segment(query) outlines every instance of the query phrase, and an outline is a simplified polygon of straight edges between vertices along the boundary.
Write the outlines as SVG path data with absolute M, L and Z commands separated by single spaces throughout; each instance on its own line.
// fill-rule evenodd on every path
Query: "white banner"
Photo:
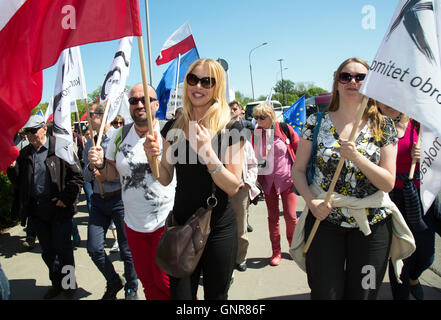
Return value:
M 73 153 L 73 141 L 71 125 L 71 102 L 78 99 L 85 99 L 87 96 L 80 51 L 79 47 L 72 47 L 64 50 L 60 55 L 58 62 L 58 69 L 55 87 L 54 106 L 54 125 L 53 129 L 55 138 L 56 136 L 55 154 L 70 164 L 75 164 L 75 159 Z
M 422 202 L 424 211 L 425 213 L 429 209 L 435 198 L 441 189 L 441 181 L 440 177 L 441 167 L 441 139 L 424 126 L 421 126 L 420 132 L 421 136 L 421 156 L 420 163 L 421 185 L 420 189 Z
M 122 96 L 118 113 L 120 115 L 124 118 L 124 121 L 125 125 L 133 122 L 133 120 L 130 114 L 130 106 L 128 102 L 128 98 L 127 93 L 125 90 L 122 94 Z
M 422 141 L 425 141 L 425 151 L 429 150 L 434 136 L 441 136 L 441 68 L 440 64 L 441 56 L 441 41 L 439 32 L 441 28 L 441 14 L 439 1 L 429 0 L 400 0 L 389 27 L 361 88 L 360 92 L 367 96 L 379 101 L 396 109 L 416 120 L 428 128 L 422 134 Z M 428 194 L 438 194 L 439 188 L 435 190 L 431 184 L 431 192 L 426 189 L 430 184 L 425 180 L 420 191 L 426 211 L 431 202 L 426 198 Z M 439 179 L 440 171 L 434 171 L 441 165 L 434 165 L 435 157 L 430 166 L 434 177 Z M 422 150 L 421 161 L 423 170 L 424 155 Z M 428 175 L 422 172 L 424 179 L 428 179 Z M 429 133 L 428 129 L 433 132 L 427 137 L 423 136 Z
M 127 78 L 129 74 L 131 53 L 133 39 L 131 36 L 120 39 L 118 48 L 105 79 L 102 88 L 100 99 L 103 104 L 107 99 L 108 101 L 109 110 L 106 122 L 108 124 L 113 121 L 118 114 L 118 110 L 120 106 L 122 95 L 124 91 Z

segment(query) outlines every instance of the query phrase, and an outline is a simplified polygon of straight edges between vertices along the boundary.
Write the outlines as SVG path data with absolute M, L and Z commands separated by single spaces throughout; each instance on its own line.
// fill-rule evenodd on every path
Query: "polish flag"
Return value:
M 161 65 L 169 62 L 177 58 L 180 53 L 182 55 L 196 47 L 195 43 L 189 24 L 186 22 L 177 30 L 169 37 L 163 45 L 160 53 L 156 60 L 156 65 Z
M 2 73 L 2 79 L 0 83 L 0 112 L 2 116 L 0 120 L 0 153 L 4 155 L 0 160 L 0 170 L 6 168 L 18 155 L 18 150 L 14 147 L 13 138 L 15 134 L 29 119 L 31 110 L 40 102 L 42 94 L 42 70 L 55 64 L 62 50 L 83 44 L 117 39 L 132 35 L 138 36 L 142 35 L 138 0 L 96 0 L 92 1 L 76 0 L 0 0 L 0 69 Z

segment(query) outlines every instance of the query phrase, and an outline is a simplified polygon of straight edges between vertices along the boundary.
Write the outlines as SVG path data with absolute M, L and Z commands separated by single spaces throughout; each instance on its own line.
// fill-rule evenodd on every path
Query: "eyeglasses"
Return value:
M 132 97 L 128 99 L 130 105 L 136 105 L 141 101 L 142 104 L 145 105 L 145 97 L 135 98 L 137 97 Z M 149 99 L 150 103 L 157 101 L 159 100 L 150 96 Z
M 36 132 L 41 128 L 26 128 L 24 131 L 25 134 L 30 134 L 28 133 L 32 134 L 36 134 Z
M 346 84 L 352 81 L 352 79 L 354 79 L 356 83 L 362 82 L 365 79 L 366 75 L 365 73 L 358 73 L 353 75 L 349 73 L 345 72 L 341 72 L 338 77 L 338 81 L 343 84 Z
M 105 113 L 101 112 L 89 112 L 90 116 L 93 117 L 94 115 L 99 116 L 103 115 Z
M 268 117 L 266 116 L 263 115 L 259 116 L 254 116 L 254 118 L 257 122 L 257 120 L 262 120 L 262 121 L 266 119 Z
M 215 85 L 216 81 L 215 78 L 210 77 L 206 77 L 200 78 L 195 75 L 191 73 L 189 74 L 188 74 L 186 78 L 187 82 L 190 86 L 195 86 L 200 82 L 202 87 L 206 89 L 210 89 L 211 88 Z

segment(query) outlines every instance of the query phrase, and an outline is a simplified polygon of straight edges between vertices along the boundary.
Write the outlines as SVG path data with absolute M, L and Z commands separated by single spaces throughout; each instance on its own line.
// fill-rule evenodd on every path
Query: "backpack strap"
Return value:
M 123 141 L 134 124 L 134 122 L 131 123 L 123 126 L 121 130 L 118 131 L 115 137 L 114 143 L 115 143 L 114 159 L 116 160 L 116 154 L 118 150 L 120 145 Z
M 291 137 L 289 129 L 287 123 L 283 122 L 280 122 L 280 125 L 281 129 L 285 135 L 286 137 L 287 138 L 291 140 Z

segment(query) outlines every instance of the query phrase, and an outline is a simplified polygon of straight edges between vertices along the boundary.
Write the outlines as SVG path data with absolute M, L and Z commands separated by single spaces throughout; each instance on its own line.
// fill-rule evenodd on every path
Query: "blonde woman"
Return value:
M 183 92 L 184 109 L 182 116 L 167 123 L 161 132 L 162 137 L 163 151 L 159 167 L 160 175 L 159 181 L 164 185 L 169 185 L 176 171 L 177 182 L 173 214 L 178 223 L 183 224 L 201 206 L 207 207 L 206 200 L 211 195 L 213 181 L 216 187 L 216 196 L 218 203 L 213 211 L 211 219 L 211 232 L 200 261 L 193 274 L 186 278 L 170 278 L 171 299 L 196 299 L 200 276 L 202 271 L 205 300 L 226 299 L 236 258 L 237 246 L 237 230 L 235 213 L 230 202 L 230 196 L 235 195 L 241 185 L 243 154 L 243 140 L 230 136 L 229 143 L 218 152 L 219 136 L 224 137 L 228 130 L 224 130 L 230 120 L 230 110 L 225 97 L 225 72 L 219 63 L 210 59 L 200 59 L 191 65 L 184 81 Z M 154 156 L 159 156 L 159 137 L 147 135 L 144 147 L 149 161 Z M 239 123 L 235 122 L 231 129 L 241 129 Z
M 281 248 L 281 236 L 279 220 L 280 213 L 279 206 L 279 194 L 282 200 L 283 212 L 286 228 L 286 237 L 290 247 L 292 240 L 294 231 L 297 221 L 296 211 L 297 197 L 293 190 L 294 185 L 291 176 L 291 169 L 296 158 L 295 154 L 299 141 L 299 137 L 292 127 L 286 124 L 282 124 L 276 121 L 276 117 L 272 105 L 268 104 L 261 104 L 253 109 L 253 116 L 257 123 L 252 140 L 257 159 L 261 164 L 264 160 L 268 170 L 261 170 L 258 176 L 258 180 L 263 189 L 268 213 L 268 222 L 269 234 L 272 250 L 272 255 L 269 262 L 271 266 L 278 266 L 281 262 L 282 255 Z
M 335 187 L 334 192 L 342 196 L 351 196 L 367 202 L 370 196 L 391 191 L 395 182 L 395 166 L 397 150 L 397 134 L 391 119 L 380 114 L 374 101 L 370 99 L 357 129 L 355 143 L 348 140 L 363 98 L 359 91 L 369 67 L 366 62 L 358 58 L 351 58 L 344 61 L 338 68 L 334 75 L 332 98 L 327 112 L 324 113 L 317 139 L 315 171 L 312 185 L 308 186 L 305 175 L 307 165 L 311 155 L 313 133 L 317 116 L 313 114 L 308 118 L 303 130 L 292 174 L 296 189 L 300 192 L 309 210 L 306 217 L 304 231 L 306 240 L 316 219 L 322 221 L 306 256 L 306 269 L 312 299 L 375 299 L 386 270 L 392 234 L 391 208 L 378 207 L 378 203 L 369 202 L 370 207 L 362 208 L 366 215 L 361 214 L 361 220 L 367 217 L 367 221 L 363 226 L 363 230 L 370 228 L 371 233 L 367 237 L 348 207 L 333 207 L 317 197 L 319 193 L 327 192 L 341 157 L 346 159 L 342 170 Z M 375 277 L 375 284 L 363 286 L 363 277 L 373 269 Z M 357 206 L 356 200 L 351 206 Z

